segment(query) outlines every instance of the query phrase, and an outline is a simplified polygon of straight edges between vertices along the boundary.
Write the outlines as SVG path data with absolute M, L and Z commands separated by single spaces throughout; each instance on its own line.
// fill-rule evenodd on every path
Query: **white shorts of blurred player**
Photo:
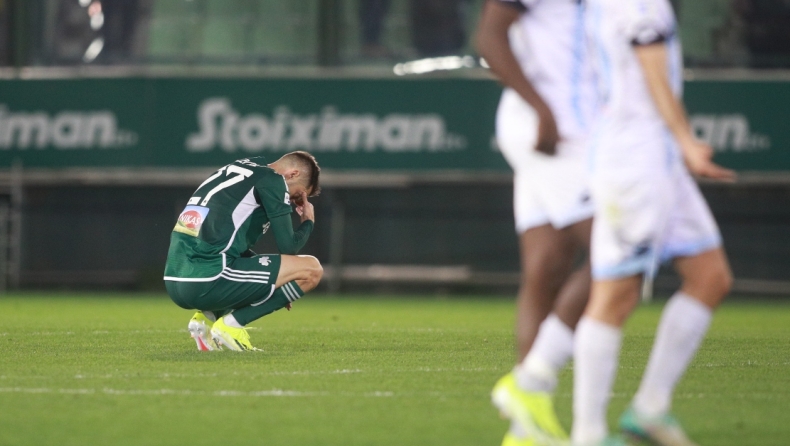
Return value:
M 619 174 L 615 171 L 594 173 L 591 180 L 593 197 L 596 205 L 591 243 L 592 273 L 594 280 L 613 280 L 641 274 L 645 275 L 647 284 L 651 283 L 660 263 L 678 257 L 694 256 L 721 246 L 721 237 L 716 223 L 708 206 L 698 187 L 684 166 L 678 161 L 669 166 L 641 173 L 621 169 Z M 642 291 L 649 293 L 649 288 Z
M 516 230 L 520 234 L 532 228 L 548 224 L 560 229 L 592 217 L 594 212 L 589 187 L 585 140 L 561 141 L 554 156 L 548 156 L 535 150 L 538 131 L 538 117 L 534 110 L 514 91 L 507 89 L 503 94 L 498 107 L 496 118 L 496 137 L 499 148 L 514 172 L 514 209 Z

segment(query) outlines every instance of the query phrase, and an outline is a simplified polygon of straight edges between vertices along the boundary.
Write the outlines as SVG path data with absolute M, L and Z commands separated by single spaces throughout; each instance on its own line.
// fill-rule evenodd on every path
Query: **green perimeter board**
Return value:
M 499 153 L 492 148 L 493 120 L 500 89 L 494 82 L 444 79 L 396 81 L 380 80 L 297 80 L 95 79 L 6 82 L 0 83 L 0 104 L 5 104 L 0 115 L 0 166 L 8 166 L 17 158 L 27 167 L 185 167 L 222 165 L 236 158 L 260 155 L 275 157 L 290 150 L 309 150 L 318 156 L 323 167 L 338 169 L 439 169 L 504 170 L 508 167 Z M 48 135 L 40 138 L 41 128 L 47 128 Z M 108 116 L 114 117 L 115 126 L 108 125 Z
M 0 80 L 0 168 L 19 160 L 26 168 L 109 167 L 208 167 L 222 165 L 235 158 L 260 155 L 275 157 L 290 150 L 309 150 L 318 156 L 324 167 L 341 170 L 429 170 L 508 171 L 507 164 L 493 145 L 494 117 L 501 87 L 489 80 L 433 78 L 391 79 L 205 79 L 183 78 L 122 78 L 112 79 L 40 80 Z M 686 83 L 686 100 L 694 130 L 716 149 L 718 162 L 738 170 L 790 171 L 790 138 L 783 123 L 790 114 L 790 82 L 697 81 Z

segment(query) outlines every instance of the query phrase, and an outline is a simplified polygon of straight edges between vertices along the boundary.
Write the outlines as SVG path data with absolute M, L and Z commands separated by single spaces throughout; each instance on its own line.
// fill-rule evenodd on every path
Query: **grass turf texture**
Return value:
M 311 295 L 296 304 L 292 312 L 281 311 L 253 323 L 252 342 L 265 352 L 197 352 L 185 329 L 191 313 L 177 308 L 163 295 L 7 295 L 0 298 L 0 311 L 4 316 L 0 331 L 0 445 L 207 445 L 211 444 L 326 445 L 497 445 L 508 426 L 489 404 L 489 388 L 512 366 L 514 305 L 511 299 L 493 298 L 338 297 Z M 674 408 L 694 440 L 707 445 L 781 445 L 790 439 L 790 341 L 790 304 L 778 301 L 751 303 L 728 301 L 718 313 L 705 343 L 677 390 Z M 637 386 L 662 306 L 655 304 L 639 308 L 627 326 L 619 372 L 609 415 L 612 426 Z M 561 420 L 569 427 L 572 383 L 569 369 L 562 375 L 556 401 Z

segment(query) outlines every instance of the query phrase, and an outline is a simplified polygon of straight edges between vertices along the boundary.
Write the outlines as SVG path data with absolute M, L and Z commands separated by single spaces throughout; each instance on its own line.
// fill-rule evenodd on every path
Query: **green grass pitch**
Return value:
M 24 294 L 0 296 L 0 445 L 289 445 L 498 445 L 508 425 L 489 404 L 489 391 L 496 379 L 513 367 L 513 300 L 499 297 L 435 298 L 362 296 L 352 297 L 308 295 L 291 312 L 281 311 L 253 323 L 252 342 L 264 352 L 198 352 L 185 329 L 191 313 L 178 308 L 163 295 L 75 294 Z M 719 310 L 705 343 L 676 391 L 675 409 L 691 436 L 703 445 L 785 445 L 790 443 L 790 303 L 777 301 L 730 301 Z M 638 385 L 661 309 L 660 303 L 639 308 L 627 325 L 620 367 L 609 414 L 612 424 Z M 571 369 L 563 373 L 557 395 L 558 412 L 565 426 L 570 425 Z

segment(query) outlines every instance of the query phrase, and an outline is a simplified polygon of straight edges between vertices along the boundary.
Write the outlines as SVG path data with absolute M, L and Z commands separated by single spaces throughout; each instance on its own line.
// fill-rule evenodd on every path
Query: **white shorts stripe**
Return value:
M 231 281 L 256 283 L 267 284 L 269 283 L 268 279 L 262 279 L 244 278 L 239 278 L 227 275 L 224 273 L 220 275 L 223 278 Z
M 231 277 L 235 277 L 241 279 L 253 279 L 268 280 L 270 276 L 248 275 L 244 275 L 231 272 L 227 271 L 223 271 L 223 275 Z
M 271 272 L 261 271 L 263 272 L 251 271 L 235 270 L 230 268 L 226 268 L 223 272 L 226 272 L 234 274 L 241 276 L 270 276 Z

